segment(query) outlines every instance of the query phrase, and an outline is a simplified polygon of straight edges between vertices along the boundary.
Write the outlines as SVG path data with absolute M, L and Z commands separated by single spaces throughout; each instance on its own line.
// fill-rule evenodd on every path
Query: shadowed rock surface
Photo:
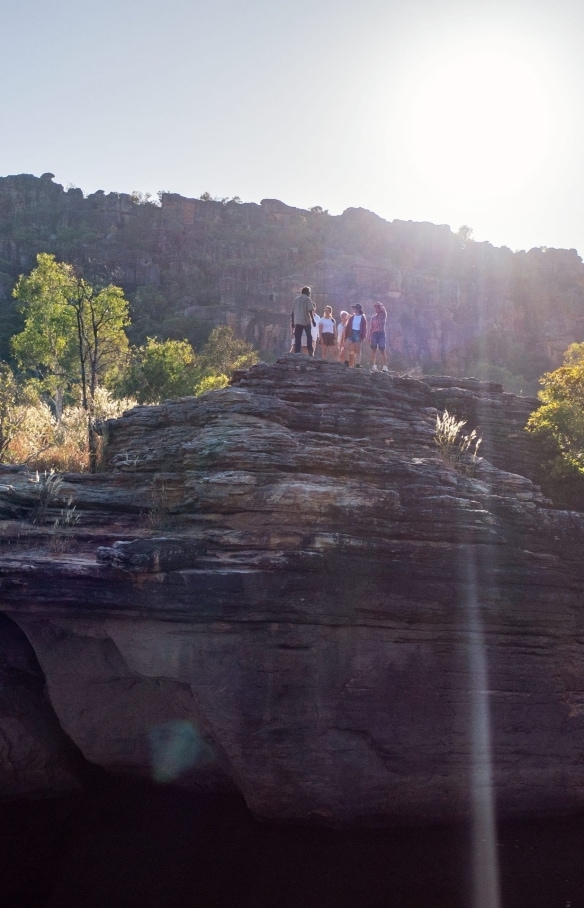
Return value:
M 535 484 L 538 455 L 523 427 L 535 401 L 503 393 L 500 385 L 435 377 L 422 381 L 391 374 L 370 374 L 302 357 L 289 356 L 235 375 L 232 387 L 206 395 L 133 410 L 106 426 L 105 472 L 93 476 L 67 474 L 42 523 L 32 524 L 39 488 L 22 468 L 0 469 L 0 608 L 22 629 L 35 650 L 59 724 L 89 762 L 111 769 L 213 790 L 238 789 L 258 817 L 342 824 L 445 820 L 469 816 L 473 798 L 488 796 L 490 778 L 502 813 L 579 811 L 584 805 L 583 539 L 584 515 L 554 509 Z M 474 466 L 467 458 L 456 470 L 442 459 L 434 435 L 436 412 L 446 409 L 468 419 L 467 430 L 480 425 L 483 458 Z M 51 529 L 51 520 L 71 497 L 82 518 L 73 531 Z

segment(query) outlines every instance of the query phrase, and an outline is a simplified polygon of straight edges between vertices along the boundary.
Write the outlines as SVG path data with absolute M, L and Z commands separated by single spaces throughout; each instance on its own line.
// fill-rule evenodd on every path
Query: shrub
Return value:
M 472 471 L 478 460 L 478 450 L 483 439 L 478 434 L 476 428 L 467 434 L 462 434 L 462 429 L 468 421 L 446 411 L 436 415 L 436 424 L 434 440 L 444 461 L 451 467 L 465 472 Z
M 84 472 L 89 469 L 89 459 L 87 425 L 88 413 L 81 405 L 66 407 L 59 423 L 50 407 L 38 399 L 36 402 L 20 408 L 18 429 L 11 441 L 6 458 L 9 462 L 26 464 L 37 471 Z M 132 399 L 116 400 L 105 388 L 98 388 L 94 399 L 96 419 L 116 418 L 136 403 Z

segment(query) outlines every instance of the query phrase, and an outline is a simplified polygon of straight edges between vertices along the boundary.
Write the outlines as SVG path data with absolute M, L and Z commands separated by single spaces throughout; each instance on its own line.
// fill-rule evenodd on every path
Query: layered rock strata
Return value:
M 523 428 L 534 401 L 505 394 L 499 385 L 365 373 L 303 357 L 289 357 L 236 374 L 231 387 L 201 396 L 133 410 L 105 426 L 104 472 L 93 476 L 68 474 L 39 523 L 37 485 L 24 469 L 4 468 L 0 474 L 1 557 L 0 608 L 27 635 L 44 674 L 47 694 L 61 728 L 91 764 L 185 784 L 237 788 L 258 817 L 343 823 L 447 820 L 468 815 L 478 796 L 492 796 L 503 813 L 578 810 L 584 805 L 584 622 L 582 618 L 584 515 L 554 509 L 531 480 L 538 453 Z M 446 409 L 468 419 L 468 430 L 480 423 L 485 457 L 444 459 L 435 440 L 436 412 Z M 81 520 L 74 530 L 50 530 L 51 519 L 72 496 Z

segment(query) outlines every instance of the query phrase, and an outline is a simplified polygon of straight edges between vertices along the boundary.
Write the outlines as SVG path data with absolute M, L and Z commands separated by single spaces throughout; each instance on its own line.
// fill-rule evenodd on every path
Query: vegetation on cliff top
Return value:
M 0 361 L 0 461 L 24 462 L 41 469 L 54 468 L 65 470 L 96 469 L 99 443 L 99 421 L 117 415 L 135 403 L 156 403 L 165 398 L 198 394 L 226 385 L 232 369 L 252 364 L 258 358 L 254 350 L 225 326 L 216 328 L 198 354 L 188 341 L 148 339 L 145 345 L 130 347 L 126 331 L 130 326 L 129 308 L 122 289 L 112 284 L 95 287 L 83 278 L 70 263 L 58 262 L 53 254 L 39 253 L 36 266 L 28 276 L 21 275 L 12 291 L 23 316 L 23 328 L 10 339 L 18 371 Z

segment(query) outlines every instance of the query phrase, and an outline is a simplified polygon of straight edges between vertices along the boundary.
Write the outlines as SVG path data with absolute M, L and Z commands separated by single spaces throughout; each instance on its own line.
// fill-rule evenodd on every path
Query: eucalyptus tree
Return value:
M 120 288 L 114 285 L 95 287 L 78 274 L 71 264 L 56 261 L 54 254 L 41 253 L 37 257 L 37 265 L 28 276 L 20 276 L 13 292 L 24 315 L 24 330 L 12 338 L 13 350 L 22 368 L 29 369 L 40 381 L 43 388 L 54 398 L 57 420 L 61 417 L 64 394 L 77 391 L 88 417 L 88 442 L 91 471 L 95 469 L 97 445 L 94 415 L 94 399 L 98 383 L 120 367 L 129 348 L 125 328 L 130 324 L 128 305 Z
M 12 293 L 24 318 L 24 329 L 12 337 L 11 344 L 19 366 L 33 375 L 41 391 L 49 394 L 54 402 L 56 417 L 60 422 L 65 394 L 78 378 L 79 374 L 75 332 L 75 313 L 68 301 L 76 279 L 71 265 L 56 262 L 54 256 L 40 253 L 37 257 L 37 267 L 27 276 L 21 275 Z

